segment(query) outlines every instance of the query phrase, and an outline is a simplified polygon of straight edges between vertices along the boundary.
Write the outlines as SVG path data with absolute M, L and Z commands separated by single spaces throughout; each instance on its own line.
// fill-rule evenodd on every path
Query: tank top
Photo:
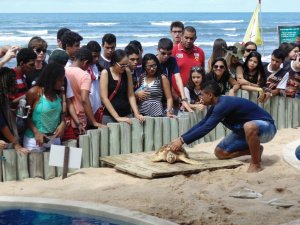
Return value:
M 57 95 L 55 101 L 51 101 L 46 98 L 44 94 L 40 97 L 40 98 L 36 105 L 32 114 L 32 121 L 35 126 L 38 130 L 40 132 L 44 134 L 50 134 L 54 133 L 54 132 L 61 121 L 62 106 L 61 102 L 61 98 Z M 29 128 L 24 132 L 26 136 L 31 138 L 35 137 L 33 131 Z
M 128 88 L 128 80 L 126 71 L 124 71 L 124 73 L 120 76 L 122 76 L 122 80 L 121 81 L 120 86 L 117 91 L 117 92 L 111 101 L 111 103 L 118 115 L 122 117 L 127 116 L 132 113 L 131 112 L 131 106 L 130 106 L 127 92 Z M 110 70 L 110 68 L 107 69 L 108 73 L 108 97 L 112 94 L 116 87 L 118 82 L 118 80 L 114 80 L 112 74 Z M 104 115 L 108 115 L 111 116 L 111 115 L 105 107 L 104 114 Z

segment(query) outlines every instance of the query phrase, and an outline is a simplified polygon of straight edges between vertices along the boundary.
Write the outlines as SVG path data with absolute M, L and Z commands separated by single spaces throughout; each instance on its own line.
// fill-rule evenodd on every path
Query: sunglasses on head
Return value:
M 36 50 L 35 48 L 35 52 L 39 54 L 42 52 L 45 53 L 47 52 L 47 49 L 45 49 L 37 48 Z
M 221 68 L 219 69 L 224 69 L 226 67 L 223 65 L 214 65 L 213 68 L 216 69 Z
M 202 67 L 198 66 L 195 66 L 190 69 L 194 71 L 198 71 L 202 70 Z
M 255 52 L 257 50 L 255 49 L 245 49 L 245 51 L 249 53 L 250 52 Z

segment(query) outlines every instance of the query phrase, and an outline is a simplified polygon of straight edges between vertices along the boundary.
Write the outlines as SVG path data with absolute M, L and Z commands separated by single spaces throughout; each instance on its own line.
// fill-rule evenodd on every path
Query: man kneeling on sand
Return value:
M 228 159 L 246 155 L 251 155 L 251 161 L 247 172 L 258 172 L 262 170 L 261 163 L 261 155 L 264 148 L 259 144 L 269 142 L 276 135 L 277 130 L 274 124 L 274 121 L 269 113 L 254 103 L 248 100 L 242 98 L 229 96 L 221 96 L 221 90 L 217 83 L 211 81 L 204 84 L 201 92 L 204 105 L 211 106 L 208 110 L 205 118 L 180 137 L 174 139 L 171 143 L 173 151 L 177 151 L 184 143 L 189 144 L 209 133 L 212 129 L 216 127 L 219 122 L 222 122 L 226 127 L 232 131 L 219 143 L 215 149 L 215 154 L 218 159 Z

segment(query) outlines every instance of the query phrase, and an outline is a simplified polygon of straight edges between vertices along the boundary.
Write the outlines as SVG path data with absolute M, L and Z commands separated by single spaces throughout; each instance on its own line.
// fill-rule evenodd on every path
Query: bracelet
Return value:
M 182 100 L 181 98 L 181 102 L 185 101 L 186 102 L 189 100 L 187 98 L 183 98 Z
M 182 137 L 180 137 L 180 140 L 183 145 L 185 143 Z
M 169 109 L 171 110 L 166 110 L 167 113 L 173 114 L 174 110 L 173 112 L 173 109 Z
M 257 88 L 258 93 L 259 92 L 262 92 L 264 90 L 261 88 Z

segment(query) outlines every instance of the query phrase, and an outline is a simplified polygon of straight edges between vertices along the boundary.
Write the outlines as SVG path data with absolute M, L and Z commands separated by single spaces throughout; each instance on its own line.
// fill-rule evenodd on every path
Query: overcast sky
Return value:
M 26 0 L 0 0 L 2 12 L 13 13 L 26 12 L 24 13 L 59 12 L 98 12 L 102 13 L 107 12 L 253 12 L 254 9 L 258 0 Z M 299 0 L 262 0 L 262 12 L 299 12 Z

